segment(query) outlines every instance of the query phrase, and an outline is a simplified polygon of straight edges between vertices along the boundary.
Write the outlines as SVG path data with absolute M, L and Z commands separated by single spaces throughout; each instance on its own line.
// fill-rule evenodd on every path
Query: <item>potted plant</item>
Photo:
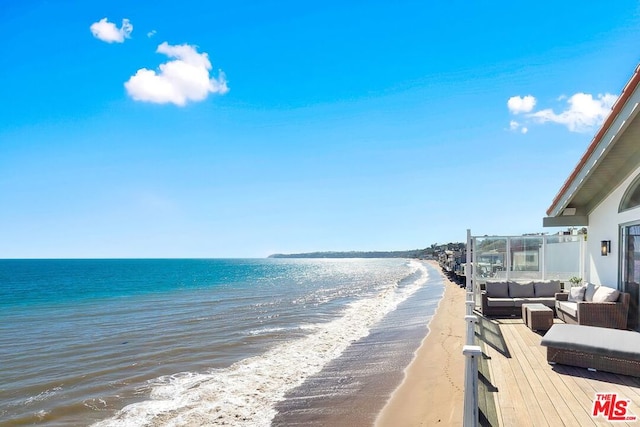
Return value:
M 575 276 L 574 276 L 570 278 L 569 281 L 572 284 L 571 287 L 580 286 L 582 282 L 582 278 Z

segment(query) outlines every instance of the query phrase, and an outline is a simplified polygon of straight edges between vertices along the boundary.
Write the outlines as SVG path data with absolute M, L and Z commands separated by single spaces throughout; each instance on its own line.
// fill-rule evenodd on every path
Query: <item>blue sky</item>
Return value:
M 299 2 L 243 1 L 7 1 L 0 10 L 0 38 L 4 39 L 0 82 L 0 257 L 261 257 L 269 254 L 329 250 L 400 250 L 465 239 L 467 227 L 475 234 L 517 234 L 542 231 L 543 215 L 638 63 L 640 27 L 639 3 L 626 0 L 588 4 L 576 1 L 504 2 L 347 1 Z

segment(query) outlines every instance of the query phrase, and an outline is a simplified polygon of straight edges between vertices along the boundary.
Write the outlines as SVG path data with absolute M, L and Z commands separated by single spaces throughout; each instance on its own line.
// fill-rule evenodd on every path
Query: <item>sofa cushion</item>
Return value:
M 487 281 L 485 287 L 487 294 L 487 296 L 497 298 L 509 298 L 508 289 L 508 282 L 501 282 Z
M 576 318 L 578 309 L 577 307 L 578 303 L 576 302 L 561 301 L 557 301 L 556 306 L 557 310 L 561 311 L 568 314 L 572 317 Z
M 568 297 L 568 301 L 575 302 L 579 301 L 583 301 L 586 289 L 586 286 L 575 286 L 570 288 Z
M 613 302 L 617 301 L 619 295 L 619 291 L 615 289 L 609 287 L 603 286 L 599 286 L 596 290 L 593 296 L 593 302 Z
M 549 281 L 547 282 L 534 282 L 534 292 L 536 297 L 554 297 L 556 292 L 560 292 L 560 281 Z
M 554 324 L 542 339 L 541 345 L 556 348 L 562 349 L 588 352 L 604 356 L 610 356 L 632 360 L 640 361 L 640 334 L 636 332 L 623 330 L 582 325 L 564 324 Z
M 520 297 L 521 298 L 529 298 L 534 297 L 534 286 L 533 282 L 525 283 L 519 283 L 510 281 L 508 282 L 509 292 L 509 297 L 514 298 Z
M 514 299 L 510 298 L 498 298 L 488 297 L 487 300 L 487 305 L 491 307 L 514 307 Z
M 595 291 L 598 286 L 592 283 L 587 283 L 586 286 L 585 292 L 584 301 L 591 302 L 593 301 L 593 296 L 595 292 Z
M 517 298 L 513 298 L 515 308 L 516 307 L 520 307 L 524 304 L 528 304 L 533 303 L 529 298 L 519 298 L 515 297 Z
M 555 301 L 554 297 L 535 297 L 531 298 L 513 298 L 515 307 L 520 307 L 524 304 L 531 304 L 538 303 L 543 304 L 548 307 L 554 307 Z

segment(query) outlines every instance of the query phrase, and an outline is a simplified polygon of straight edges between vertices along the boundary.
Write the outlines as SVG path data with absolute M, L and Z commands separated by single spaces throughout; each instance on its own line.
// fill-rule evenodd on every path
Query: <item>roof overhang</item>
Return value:
M 579 216 L 568 216 L 546 217 L 543 218 L 543 227 L 581 227 L 588 226 L 588 216 L 581 215 Z
M 547 211 L 548 217 L 543 219 L 543 227 L 566 226 L 588 226 L 588 215 L 626 178 L 640 165 L 640 152 L 638 148 L 640 139 L 640 118 L 637 118 L 640 102 L 640 66 L 638 66 L 613 107 L 611 112 L 594 138 L 578 164 L 564 184 Z

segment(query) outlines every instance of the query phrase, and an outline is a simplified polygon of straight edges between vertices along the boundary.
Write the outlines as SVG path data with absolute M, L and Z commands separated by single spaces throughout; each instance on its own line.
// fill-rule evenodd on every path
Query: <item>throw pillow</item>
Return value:
M 570 288 L 568 297 L 568 301 L 573 302 L 583 301 L 586 289 L 586 286 L 576 286 Z
M 616 302 L 619 296 L 619 291 L 615 289 L 604 286 L 599 286 L 596 290 L 593 297 L 593 302 Z
M 508 289 L 508 282 L 495 282 L 487 281 L 485 287 L 487 296 L 495 298 L 509 298 Z
M 534 287 L 533 282 L 525 283 L 521 283 L 509 281 L 508 286 L 509 298 L 531 298 L 535 296 Z
M 584 297 L 584 301 L 591 302 L 593 301 L 593 296 L 598 286 L 592 283 L 587 283 Z
M 547 282 L 534 282 L 535 297 L 554 297 L 556 292 L 560 292 L 561 289 L 559 281 L 551 281 Z

